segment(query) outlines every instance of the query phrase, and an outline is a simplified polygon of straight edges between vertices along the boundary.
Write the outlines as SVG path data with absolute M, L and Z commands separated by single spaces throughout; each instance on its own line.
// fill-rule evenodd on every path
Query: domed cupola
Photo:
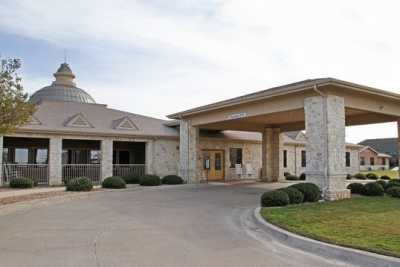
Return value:
M 87 93 L 84 90 L 77 87 L 74 81 L 75 76 L 67 63 L 62 63 L 58 69 L 56 73 L 54 73 L 55 81 L 49 86 L 47 86 L 37 91 L 30 97 L 30 101 L 36 104 L 42 101 L 48 100 L 53 101 L 78 102 L 81 103 L 95 103 L 95 100 Z

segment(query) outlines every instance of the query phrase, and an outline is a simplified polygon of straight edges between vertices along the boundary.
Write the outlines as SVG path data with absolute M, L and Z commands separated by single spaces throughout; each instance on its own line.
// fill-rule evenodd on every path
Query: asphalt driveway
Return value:
M 254 207 L 258 205 L 259 197 L 263 190 L 249 186 L 187 185 L 176 187 L 142 188 L 94 193 L 86 197 L 48 205 L 39 205 L 22 211 L 0 215 L 0 266 L 75 266 L 194 266 L 297 266 L 346 266 L 287 247 L 279 243 L 258 229 L 249 218 Z

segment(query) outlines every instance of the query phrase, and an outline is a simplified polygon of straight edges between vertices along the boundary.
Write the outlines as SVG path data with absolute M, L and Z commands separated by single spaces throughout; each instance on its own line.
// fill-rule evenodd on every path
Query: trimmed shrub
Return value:
M 161 180 L 159 176 L 155 175 L 144 175 L 146 176 L 142 176 L 140 180 L 140 185 L 143 186 L 156 186 L 161 185 Z
M 299 175 L 299 180 L 304 180 L 302 181 L 306 180 L 306 174 L 305 173 L 301 173 L 300 177 Z
M 122 178 L 125 182 L 127 184 L 139 184 L 140 182 L 140 176 L 138 175 L 129 175 L 127 176 L 122 176 Z
M 85 177 L 79 177 L 71 179 L 70 179 L 66 186 L 66 191 L 88 191 L 92 190 L 93 186 L 91 181 L 89 178 Z
M 352 175 L 351 174 L 347 174 L 346 178 L 347 180 L 351 180 L 352 179 Z
M 391 187 L 385 192 L 389 195 L 393 197 L 400 198 L 400 186 L 394 186 L 392 187 Z
M 371 196 L 381 196 L 384 194 L 384 190 L 382 186 L 379 183 L 375 182 L 371 182 L 366 184 L 365 183 L 364 190 L 364 195 Z
M 386 189 L 387 183 L 385 180 L 380 180 L 376 181 L 378 183 L 383 187 L 383 189 Z
M 387 190 L 392 187 L 399 186 L 400 188 L 400 180 L 398 179 L 391 179 L 393 180 L 389 180 L 387 184 L 385 189 Z
M 261 197 L 261 206 L 264 207 L 284 206 L 288 205 L 290 202 L 289 196 L 288 195 L 285 191 L 281 190 L 277 190 L 273 191 L 265 192 Z
M 366 176 L 368 179 L 377 180 L 378 178 L 378 176 L 374 173 L 370 173 L 366 174 Z
M 352 183 L 347 186 L 347 189 L 350 189 L 352 194 L 364 194 L 364 189 L 365 191 L 364 185 L 360 183 Z
M 290 186 L 295 188 L 302 192 L 304 196 L 304 202 L 314 202 L 318 201 L 321 197 L 321 193 L 319 187 L 316 185 L 312 183 L 300 183 Z
M 103 180 L 102 185 L 103 188 L 115 189 L 119 189 L 126 188 L 126 184 L 124 180 L 121 177 L 117 176 L 112 176 Z
M 285 176 L 286 180 L 292 180 L 290 181 L 300 180 L 298 179 L 300 178 L 295 175 L 290 175 L 292 174 Z
M 354 175 L 354 178 L 362 180 L 365 180 L 366 178 L 366 176 L 362 173 L 358 173 Z
M 12 188 L 31 188 L 35 185 L 34 184 L 33 180 L 28 178 L 21 177 L 19 178 L 14 178 L 10 180 L 9 186 Z
M 173 185 L 179 184 L 183 184 L 184 180 L 179 176 L 175 175 L 167 175 L 162 178 L 162 184 Z
M 380 177 L 380 179 L 385 180 L 389 180 L 392 178 L 388 177 L 390 176 L 384 175 Z
M 289 172 L 284 172 L 284 177 L 291 175 L 291 173 Z
M 286 192 L 289 197 L 290 203 L 291 204 L 298 204 L 303 202 L 304 201 L 304 197 L 303 193 L 294 187 L 289 187 L 282 189 L 282 190 Z

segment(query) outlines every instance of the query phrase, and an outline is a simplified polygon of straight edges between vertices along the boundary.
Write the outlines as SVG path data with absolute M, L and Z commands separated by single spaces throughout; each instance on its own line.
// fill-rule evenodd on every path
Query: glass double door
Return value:
M 218 180 L 223 180 L 224 178 L 224 151 L 222 150 L 206 150 L 208 151 L 203 151 L 203 167 L 206 173 L 207 178 L 209 181 Z

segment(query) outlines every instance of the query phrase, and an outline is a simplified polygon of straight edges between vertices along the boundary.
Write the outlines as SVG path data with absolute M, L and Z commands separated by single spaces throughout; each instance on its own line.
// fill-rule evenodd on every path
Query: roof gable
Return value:
M 29 121 L 26 125 L 42 125 L 41 121 L 36 117 L 32 115 Z
M 113 121 L 113 128 L 119 130 L 139 130 L 139 129 L 135 123 L 127 116 L 126 116 L 119 119 Z
M 66 127 L 70 127 L 87 128 L 94 128 L 94 127 L 85 117 L 82 113 L 78 113 L 68 119 L 64 122 L 64 126 Z

